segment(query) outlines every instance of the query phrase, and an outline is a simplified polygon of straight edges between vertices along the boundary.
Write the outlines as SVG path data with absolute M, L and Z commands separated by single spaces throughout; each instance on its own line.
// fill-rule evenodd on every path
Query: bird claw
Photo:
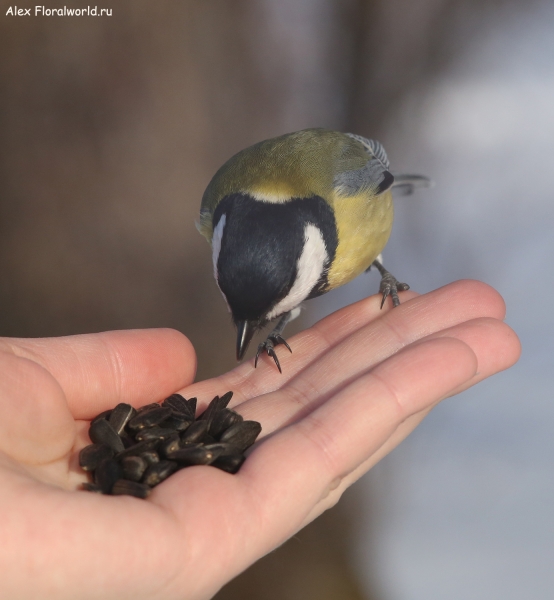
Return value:
M 276 345 L 281 344 L 285 345 L 288 350 L 292 353 L 292 350 L 289 345 L 283 337 L 279 334 L 270 334 L 267 339 L 263 342 L 259 344 L 257 352 L 255 358 L 255 367 L 257 367 L 258 361 L 260 354 L 264 351 L 273 359 L 280 373 L 282 373 L 282 369 L 274 348 Z
M 399 306 L 400 302 L 398 296 L 398 291 L 405 291 L 411 289 L 408 284 L 399 282 L 393 275 L 387 272 L 382 276 L 380 286 L 380 292 L 382 295 L 382 299 L 380 307 L 382 309 L 387 298 L 390 294 L 393 303 L 393 307 Z

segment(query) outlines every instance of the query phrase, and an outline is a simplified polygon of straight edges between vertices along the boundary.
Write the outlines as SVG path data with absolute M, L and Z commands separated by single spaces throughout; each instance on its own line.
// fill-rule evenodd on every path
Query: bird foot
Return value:
M 270 334 L 265 341 L 259 344 L 255 359 L 255 367 L 257 367 L 258 360 L 261 353 L 264 351 L 274 360 L 277 367 L 280 373 L 283 373 L 278 358 L 274 349 L 276 345 L 281 344 L 285 345 L 288 350 L 292 353 L 292 350 L 284 338 L 279 334 L 274 334 L 270 333 Z
M 381 308 L 382 309 L 387 298 L 390 294 L 393 303 L 393 307 L 399 306 L 400 302 L 398 296 L 398 291 L 405 291 L 411 289 L 408 284 L 399 282 L 390 272 L 386 271 L 382 276 L 379 290 L 382 295 Z

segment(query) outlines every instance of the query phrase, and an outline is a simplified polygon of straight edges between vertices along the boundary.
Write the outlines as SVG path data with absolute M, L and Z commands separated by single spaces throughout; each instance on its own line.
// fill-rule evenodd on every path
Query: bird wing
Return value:
M 387 155 L 382 145 L 377 141 L 364 138 L 354 134 L 345 134 L 354 142 L 347 142 L 344 147 L 344 155 L 350 155 L 354 151 L 363 152 L 368 159 L 362 167 L 354 169 L 341 168 L 339 163 L 339 169 L 334 178 L 333 184 L 336 194 L 344 197 L 353 196 L 363 192 L 369 192 L 378 195 L 391 188 L 394 182 L 394 177 L 389 170 L 389 163 Z

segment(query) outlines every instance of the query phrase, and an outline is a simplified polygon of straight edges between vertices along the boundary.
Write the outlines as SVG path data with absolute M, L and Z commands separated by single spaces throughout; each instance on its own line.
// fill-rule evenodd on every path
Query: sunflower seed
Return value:
M 198 445 L 194 445 L 192 446 L 183 448 L 175 451 L 168 454 L 168 457 L 185 465 L 208 465 L 216 459 L 219 455 L 221 451 L 210 450 L 205 447 Z
M 135 436 L 135 440 L 140 441 L 158 440 L 162 440 L 167 439 L 176 433 L 173 429 L 156 427 L 150 427 L 152 428 L 141 429 Z
M 262 428 L 259 422 L 253 421 L 244 421 L 235 424 L 225 431 L 220 437 L 220 442 L 227 442 L 236 446 L 239 451 L 243 452 L 254 443 Z
M 149 466 L 143 477 L 143 483 L 152 487 L 157 485 L 167 478 L 178 469 L 179 466 L 177 462 L 169 460 L 163 460 L 158 463 Z
M 93 443 L 104 444 L 109 446 L 116 452 L 120 452 L 124 450 L 124 446 L 123 442 L 113 427 L 109 423 L 108 421 L 102 419 L 91 423 L 89 434 L 90 438 Z
M 95 482 L 101 489 L 103 493 L 108 494 L 110 493 L 114 484 L 121 476 L 121 468 L 118 462 L 113 459 L 108 459 L 101 462 L 98 466 L 95 472 Z
M 126 432 L 125 432 L 120 435 L 120 437 L 123 442 L 125 449 L 126 449 L 136 444 L 135 440 Z
M 124 403 L 119 403 L 113 410 L 109 417 L 108 421 L 118 434 L 121 435 L 128 421 L 135 416 L 137 412 L 131 405 Z
M 128 495 L 144 499 L 149 495 L 151 490 L 148 486 L 141 483 L 136 482 L 124 479 L 119 479 L 114 483 L 112 490 L 112 495 Z
M 126 456 L 137 456 L 147 452 L 154 451 L 159 443 L 159 440 L 149 440 L 137 443 L 121 452 L 115 458 L 119 460 Z
M 207 433 L 208 425 L 208 421 L 196 421 L 189 426 L 185 431 L 181 433 L 181 440 L 184 442 L 197 442 L 201 440 L 203 436 Z
M 149 466 L 153 464 L 158 463 L 160 460 L 158 453 L 152 450 L 150 451 L 146 451 L 139 454 L 139 455 L 147 464 Z
M 214 443 L 205 445 L 204 448 L 212 452 L 217 454 L 218 458 L 226 456 L 236 455 L 239 454 L 237 447 L 232 444 L 228 443 L 223 443 Z
M 104 444 L 99 444 L 95 443 L 87 446 L 82 449 L 79 454 L 79 465 L 86 471 L 94 471 L 102 461 L 113 457 L 114 451 L 112 448 Z
M 237 473 L 240 468 L 245 460 L 245 456 L 241 454 L 233 454 L 229 455 L 223 455 L 217 458 L 211 465 L 222 470 L 227 472 L 233 474 Z
M 182 444 L 179 435 L 176 431 L 171 437 L 163 441 L 160 445 L 160 451 L 165 457 L 169 453 L 182 448 Z
M 92 418 L 91 424 L 97 421 L 102 419 L 107 420 L 111 414 L 112 410 L 111 408 L 100 413 L 93 419 Z
M 159 408 L 161 404 L 155 403 L 149 403 L 151 404 L 144 405 L 141 407 L 137 409 L 137 414 L 141 414 L 148 411 Z
M 167 406 L 171 407 L 174 412 L 183 414 L 190 418 L 191 422 L 195 417 L 194 411 L 187 400 L 182 396 L 178 394 L 173 394 L 173 395 L 165 399 L 161 406 Z
M 151 427 L 158 425 L 171 415 L 171 408 L 167 407 L 160 407 L 158 404 L 158 407 L 139 413 L 129 421 L 128 426 L 130 429 L 135 431 Z
M 228 392 L 221 397 L 215 396 L 206 409 L 199 418 L 199 420 L 206 420 L 209 426 L 211 426 L 212 421 L 217 413 L 222 410 L 226 408 L 233 395 L 233 392 Z
M 122 478 L 133 481 L 140 481 L 148 466 L 147 462 L 141 456 L 128 456 L 123 458 L 120 462 L 122 469 Z
M 208 432 L 216 438 L 224 431 L 237 423 L 243 421 L 243 417 L 236 412 L 228 408 L 224 408 L 215 414 L 211 422 Z
M 197 400 L 196 396 L 188 399 L 187 402 L 194 418 L 196 418 Z
M 227 408 L 233 392 L 229 392 L 220 397 L 214 397 L 202 415 L 195 420 L 197 398 L 186 399 L 177 393 L 165 399 L 161 405 L 154 403 L 146 405 L 137 410 L 127 403 L 120 403 L 113 409 L 105 411 L 92 420 L 89 432 L 92 443 L 80 452 L 79 459 L 82 468 L 93 473 L 94 483 L 83 484 L 82 489 L 116 495 L 124 494 L 145 498 L 152 487 L 157 485 L 181 468 L 196 465 L 211 465 L 230 473 L 237 473 L 245 458 L 241 452 L 252 444 L 261 430 L 261 424 L 251 421 L 244 421 L 241 415 Z
M 172 429 L 176 431 L 183 431 L 189 427 L 194 420 L 183 413 L 172 412 L 171 416 L 169 417 L 160 424 L 163 427 Z

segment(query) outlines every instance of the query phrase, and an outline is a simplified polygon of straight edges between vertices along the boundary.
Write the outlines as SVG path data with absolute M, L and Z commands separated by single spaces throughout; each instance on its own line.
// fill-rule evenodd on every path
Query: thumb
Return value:
M 28 464 L 44 464 L 62 457 L 71 450 L 76 434 L 75 422 L 69 410 L 63 390 L 53 376 L 43 367 L 31 360 L 6 352 L 0 352 L 0 372 L 3 376 L 0 380 L 0 449 L 15 460 Z

